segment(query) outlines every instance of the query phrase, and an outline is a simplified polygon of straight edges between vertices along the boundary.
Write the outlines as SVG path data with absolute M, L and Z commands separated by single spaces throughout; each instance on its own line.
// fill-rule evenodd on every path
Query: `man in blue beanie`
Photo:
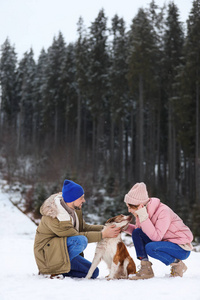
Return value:
M 41 220 L 36 232 L 34 247 L 34 253 L 37 265 L 40 273 L 54 275 L 62 274 L 63 276 L 76 277 L 81 278 L 86 276 L 91 265 L 91 263 L 83 257 L 83 252 L 89 242 L 97 242 L 104 238 L 111 238 L 115 237 L 119 234 L 120 228 L 112 227 L 105 227 L 102 225 L 90 225 L 85 222 L 82 215 L 82 205 L 85 201 L 83 188 L 78 184 L 70 180 L 65 180 L 62 189 L 62 193 L 52 195 L 46 200 L 44 202 L 40 209 L 42 216 Z M 97 267 L 92 278 L 96 278 L 100 273 Z

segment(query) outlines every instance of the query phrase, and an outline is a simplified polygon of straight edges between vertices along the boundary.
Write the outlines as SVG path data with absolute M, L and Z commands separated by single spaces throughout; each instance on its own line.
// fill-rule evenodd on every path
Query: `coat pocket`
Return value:
M 61 246 L 62 248 L 62 243 L 61 238 L 54 238 L 48 242 L 44 247 L 44 257 L 45 263 L 47 268 L 51 268 L 56 266 L 61 265 L 64 263 L 65 259 L 63 256 L 63 252 Z

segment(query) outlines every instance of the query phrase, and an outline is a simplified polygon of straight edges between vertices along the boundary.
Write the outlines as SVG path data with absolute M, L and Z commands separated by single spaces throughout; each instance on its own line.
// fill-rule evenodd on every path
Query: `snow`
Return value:
M 13 205 L 9 199 L 10 196 L 8 192 L 3 192 L 0 188 L 0 230 L 1 234 L 0 239 L 0 300 L 18 300 L 24 299 L 33 300 L 37 299 L 42 300 L 68 299 L 77 300 L 75 299 L 88 300 L 93 299 L 97 300 L 108 299 L 149 299 L 160 300 L 171 299 L 181 299 L 200 300 L 200 253 L 196 252 L 192 252 L 190 256 L 186 261 L 188 269 L 183 278 L 169 278 L 170 268 L 158 261 L 151 259 L 153 266 L 155 277 L 151 279 L 138 281 L 124 280 L 118 280 L 106 281 L 105 276 L 109 273 L 104 262 L 99 263 L 100 275 L 96 280 L 64 278 L 65 279 L 50 279 L 38 274 L 37 266 L 34 259 L 33 248 L 36 225 L 25 215 Z M 89 244 L 85 252 L 85 257 L 91 261 L 93 257 L 95 249 L 95 244 Z M 130 245 L 128 249 L 137 266 L 139 263 L 135 256 L 134 246 Z

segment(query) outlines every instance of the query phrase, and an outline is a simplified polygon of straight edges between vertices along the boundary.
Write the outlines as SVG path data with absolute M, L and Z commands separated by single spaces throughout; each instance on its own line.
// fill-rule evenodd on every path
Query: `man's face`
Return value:
M 82 204 L 86 202 L 83 194 L 82 196 L 73 202 L 73 205 L 74 209 L 81 209 L 82 208 Z

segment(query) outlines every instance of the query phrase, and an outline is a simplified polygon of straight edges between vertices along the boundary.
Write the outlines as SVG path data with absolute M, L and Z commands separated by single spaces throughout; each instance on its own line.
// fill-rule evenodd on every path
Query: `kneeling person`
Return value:
M 149 256 L 161 261 L 166 265 L 171 265 L 171 277 L 175 277 L 179 276 L 182 277 L 187 268 L 183 261 L 188 258 L 193 248 L 191 243 L 193 239 L 193 235 L 189 228 L 185 225 L 180 217 L 166 205 L 161 202 L 160 199 L 153 197 L 149 197 L 145 184 L 142 182 L 140 183 L 136 183 L 125 196 L 124 200 L 128 208 L 128 211 L 135 216 L 136 224 L 129 224 L 125 232 L 131 234 L 135 248 L 137 257 L 141 262 L 141 267 L 137 274 L 130 279 L 134 280 L 151 278 L 155 276 L 152 269 L 152 264 L 149 260 Z
M 90 225 L 85 222 L 82 215 L 82 205 L 85 201 L 83 188 L 78 184 L 70 180 L 65 180 L 63 186 L 62 193 L 52 195 L 46 200 L 44 202 L 40 209 L 42 216 L 40 223 L 36 231 L 34 246 L 34 253 L 39 272 L 42 274 L 62 274 L 63 276 L 76 277 L 81 278 L 86 276 L 91 265 L 89 261 L 84 258 L 82 254 L 88 243 L 95 242 L 99 242 L 102 238 L 111 237 L 116 237 L 119 232 L 119 228 L 112 227 L 108 230 L 101 225 Z M 98 267 L 93 274 L 93 278 L 97 277 L 99 273 Z

